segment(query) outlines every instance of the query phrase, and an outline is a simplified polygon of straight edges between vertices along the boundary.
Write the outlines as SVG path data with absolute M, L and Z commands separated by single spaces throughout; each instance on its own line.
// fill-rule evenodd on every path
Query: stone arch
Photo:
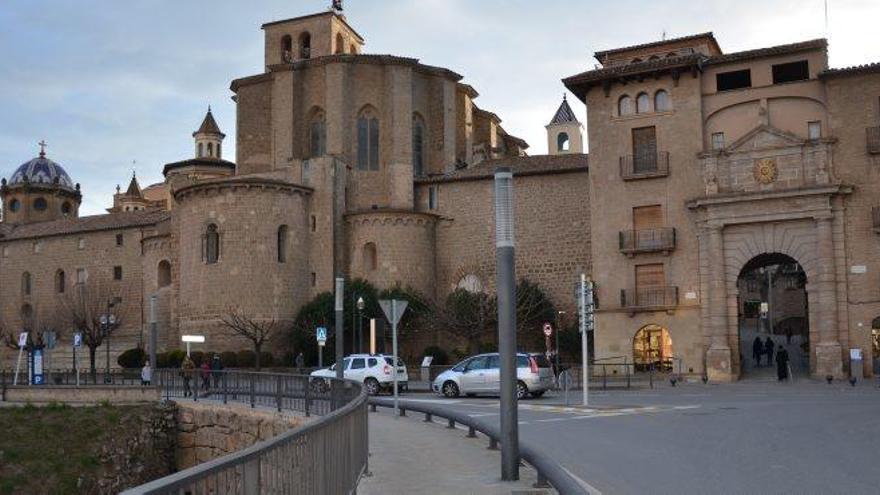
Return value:
M 304 59 L 309 59 L 311 56 L 311 36 L 309 32 L 305 31 L 299 35 L 298 42 L 299 40 L 299 58 Z
M 635 371 L 672 371 L 674 355 L 673 343 L 669 329 L 661 325 L 651 323 L 641 327 L 634 333 L 632 341 L 633 362 Z
M 345 49 L 343 37 L 341 33 L 337 33 L 336 35 L 335 44 L 335 54 L 343 54 Z
M 371 242 L 368 242 L 364 244 L 362 251 L 362 261 L 364 272 L 371 272 L 378 269 L 377 248 L 375 243 Z
M 158 263 L 157 268 L 157 284 L 159 288 L 168 287 L 171 283 L 171 265 L 169 261 L 163 259 Z

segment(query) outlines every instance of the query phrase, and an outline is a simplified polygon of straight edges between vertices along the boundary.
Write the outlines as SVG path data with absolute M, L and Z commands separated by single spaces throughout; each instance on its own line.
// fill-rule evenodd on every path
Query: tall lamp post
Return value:
M 112 330 L 116 323 L 116 316 L 110 312 L 113 306 L 113 303 L 108 301 L 107 308 L 107 312 L 99 317 L 100 325 L 103 337 L 106 342 L 106 361 L 104 381 L 105 384 L 111 384 L 110 367 L 110 337 Z
M 357 306 L 358 322 L 358 333 L 357 338 L 358 348 L 357 352 L 362 352 L 363 346 L 363 324 L 363 318 L 362 314 L 365 305 L 363 297 L 358 297 L 356 305 Z
M 565 311 L 557 311 L 556 320 L 556 331 L 555 360 L 556 370 L 557 376 L 560 372 L 560 337 L 559 335 L 562 328 L 562 324 L 563 318 L 566 313 Z

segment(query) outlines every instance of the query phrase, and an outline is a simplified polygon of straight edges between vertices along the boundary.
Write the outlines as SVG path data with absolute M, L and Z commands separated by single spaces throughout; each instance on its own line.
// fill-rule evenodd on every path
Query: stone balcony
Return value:
M 662 252 L 666 255 L 675 248 L 676 238 L 676 232 L 674 228 L 667 227 L 665 228 L 659 228 L 635 230 L 625 230 L 619 232 L 619 248 L 620 252 L 631 257 L 639 253 Z

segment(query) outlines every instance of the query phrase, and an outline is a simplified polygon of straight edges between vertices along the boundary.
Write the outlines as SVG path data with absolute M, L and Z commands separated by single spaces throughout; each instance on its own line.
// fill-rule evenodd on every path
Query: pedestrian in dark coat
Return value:
M 788 352 L 780 345 L 776 354 L 777 374 L 779 381 L 788 380 L 788 365 L 789 359 Z
M 767 365 L 772 367 L 773 361 L 774 347 L 774 343 L 772 339 L 768 336 L 764 343 L 764 352 L 767 357 Z
M 222 362 L 219 355 L 215 353 L 213 356 L 211 363 L 211 370 L 213 378 L 214 387 L 215 389 L 219 388 L 219 383 L 221 378 L 223 367 Z
M 296 356 L 295 360 L 296 370 L 297 374 L 302 374 L 304 366 L 304 356 L 302 352 L 301 352 Z
M 753 357 L 755 361 L 756 366 L 760 368 L 761 357 L 763 353 L 763 344 L 759 336 L 756 336 L 753 342 Z

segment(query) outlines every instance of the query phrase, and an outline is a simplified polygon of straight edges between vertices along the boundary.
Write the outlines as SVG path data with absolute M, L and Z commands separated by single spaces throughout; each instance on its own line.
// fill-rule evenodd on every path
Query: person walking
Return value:
M 141 376 L 142 386 L 151 386 L 152 370 L 149 361 L 147 361 L 142 368 L 141 372 Z
M 185 357 L 181 365 L 181 375 L 183 379 L 184 387 L 184 398 L 193 395 L 193 390 L 191 386 L 191 383 L 195 369 L 195 364 L 189 356 L 185 356 Z
M 777 375 L 779 381 L 783 381 L 788 379 L 788 368 L 789 358 L 787 350 L 780 344 L 776 353 Z
M 304 356 L 302 352 L 299 352 L 295 359 L 296 371 L 297 374 L 301 374 L 303 373 L 304 363 Z
M 761 363 L 761 357 L 763 353 L 763 344 L 759 336 L 756 336 L 753 342 L 753 358 L 755 361 L 756 367 L 760 367 Z
M 764 343 L 764 352 L 767 357 L 767 365 L 772 367 L 773 361 L 774 347 L 774 343 L 772 339 L 768 336 Z
M 219 355 L 215 353 L 213 356 L 211 363 L 211 370 L 213 378 L 213 383 L 215 389 L 219 388 L 219 383 L 221 378 L 223 367 L 221 359 Z
M 202 385 L 202 389 L 206 392 L 210 389 L 211 367 L 207 360 L 203 360 L 200 367 L 201 371 Z

